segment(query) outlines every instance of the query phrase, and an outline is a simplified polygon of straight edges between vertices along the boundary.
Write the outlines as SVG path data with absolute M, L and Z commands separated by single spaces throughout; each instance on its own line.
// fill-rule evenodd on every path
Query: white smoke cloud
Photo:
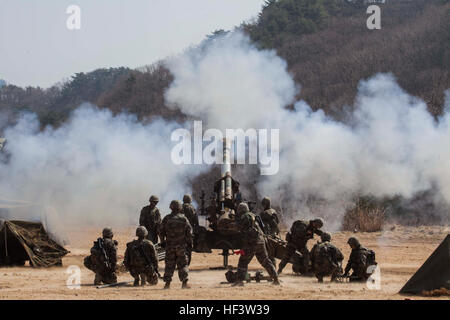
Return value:
M 278 115 L 280 107 L 293 102 L 297 89 L 294 82 L 287 72 L 287 65 L 285 61 L 278 57 L 274 51 L 257 51 L 248 38 L 241 33 L 236 33 L 207 42 L 203 46 L 189 50 L 183 54 L 167 61 L 167 66 L 174 75 L 174 80 L 167 92 L 165 97 L 169 105 L 177 107 L 185 113 L 199 117 L 205 121 L 211 127 L 223 130 L 227 128 L 266 128 L 271 121 L 271 117 Z
M 389 196 L 400 195 L 407 198 L 436 185 L 440 197 L 450 204 L 450 113 L 446 113 L 437 121 L 428 113 L 424 102 L 411 96 L 399 87 L 392 75 L 380 74 L 360 83 L 353 113 L 345 124 L 327 117 L 321 110 L 314 111 L 303 101 L 295 102 L 295 112 L 284 108 L 293 101 L 298 89 L 286 69 L 286 63 L 272 51 L 258 50 L 242 33 L 236 32 L 229 36 L 217 39 L 174 58 L 167 64 L 175 79 L 165 95 L 169 103 L 181 109 L 184 113 L 205 119 L 212 128 L 257 128 L 280 129 L 280 170 L 277 175 L 260 178 L 258 189 L 260 196 L 271 196 L 277 205 L 287 207 L 294 218 L 321 215 L 332 217 L 336 228 L 348 202 L 357 194 L 370 194 L 376 196 Z M 316 200 L 312 206 L 309 201 L 312 195 Z
M 169 212 L 168 206 L 171 200 L 180 198 L 191 189 L 185 182 L 201 170 L 201 166 L 177 166 L 172 164 L 170 157 L 171 144 L 170 133 L 181 125 L 158 119 L 147 125 L 138 122 L 134 116 L 126 114 L 112 115 L 110 111 L 98 109 L 92 106 L 84 105 L 76 110 L 68 122 L 56 129 L 50 127 L 40 132 L 38 121 L 34 115 L 28 114 L 22 116 L 16 125 L 5 130 L 5 136 L 8 141 L 6 152 L 11 155 L 8 161 L 0 163 L 0 199 L 19 199 L 46 206 L 50 206 L 55 209 L 51 217 L 55 221 L 55 214 L 65 226 L 85 226 L 90 225 L 107 226 L 132 225 L 137 223 L 141 207 L 148 204 L 148 199 L 151 194 L 157 194 L 160 198 L 159 206 L 163 215 Z M 43 217 L 33 217 L 33 212 L 27 212 L 27 216 L 22 218 L 38 220 Z

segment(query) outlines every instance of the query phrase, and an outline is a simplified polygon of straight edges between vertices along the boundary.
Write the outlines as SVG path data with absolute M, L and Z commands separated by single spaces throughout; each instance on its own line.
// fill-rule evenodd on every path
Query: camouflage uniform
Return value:
M 157 273 L 158 269 L 158 261 L 156 257 L 156 251 L 152 242 L 144 238 L 149 234 L 143 225 L 137 228 L 136 233 L 138 239 L 128 243 L 124 256 L 124 265 L 128 269 L 135 280 L 134 284 L 135 286 L 139 285 L 139 277 L 141 281 L 141 285 L 145 285 L 146 281 L 152 285 L 156 285 L 158 281 Z
M 240 203 L 237 210 L 238 216 L 236 221 L 244 237 L 244 245 L 242 249 L 243 253 L 239 258 L 237 274 L 238 285 L 243 285 L 243 280 L 245 280 L 249 264 L 255 255 L 259 263 L 266 269 L 268 273 L 274 280 L 274 284 L 279 284 L 278 280 L 278 276 L 276 272 L 275 267 L 269 257 L 267 251 L 264 237 L 262 231 L 255 220 L 255 215 L 249 211 L 248 205 L 245 203 Z
M 368 279 L 370 275 L 367 272 L 367 268 L 370 266 L 367 260 L 367 256 L 368 250 L 361 246 L 360 242 L 356 238 L 352 237 L 353 238 L 349 238 L 348 243 L 352 249 L 348 262 L 346 266 L 344 275 L 347 276 L 350 270 L 354 270 L 350 278 L 351 281 L 364 281 Z
M 177 265 L 179 278 L 183 283 L 183 288 L 188 288 L 187 284 L 188 278 L 188 262 L 187 251 L 192 249 L 192 228 L 187 218 L 181 213 L 182 207 L 181 202 L 175 200 L 169 205 L 172 212 L 163 219 L 161 231 L 161 239 L 165 246 L 165 269 L 164 280 L 166 284 L 165 288 L 169 288 L 175 268 Z
M 333 281 L 338 277 L 336 276 L 342 275 L 342 269 L 341 265 L 344 258 L 342 252 L 336 247 L 330 243 L 332 237 L 327 233 L 323 233 L 321 237 L 322 242 L 317 243 L 311 250 L 311 260 L 314 272 L 319 282 L 323 282 L 323 277 L 331 275 L 331 281 Z
M 287 243 L 286 251 L 285 255 L 281 261 L 279 265 L 278 274 L 280 274 L 297 249 L 302 255 L 302 264 L 300 272 L 303 273 L 307 273 L 309 270 L 309 252 L 307 248 L 307 244 L 308 240 L 313 238 L 314 234 L 321 235 L 323 231 L 319 230 L 323 225 L 322 219 L 317 219 L 308 221 L 299 220 L 295 221 L 286 237 Z
M 265 227 L 266 228 L 265 233 L 273 236 L 277 236 L 279 233 L 279 229 L 278 225 L 279 223 L 279 219 L 277 213 L 274 209 L 271 208 L 271 203 L 269 198 L 265 197 L 264 199 L 263 197 L 262 203 L 264 210 L 260 215 Z
M 198 216 L 194 207 L 191 203 L 192 199 L 190 195 L 184 195 L 183 200 L 182 212 L 188 220 L 194 232 L 198 229 L 199 223 Z M 188 250 L 188 263 L 190 266 L 192 254 L 192 250 Z
M 117 265 L 117 249 L 118 241 L 112 240 L 113 234 L 111 228 L 104 228 L 102 234 L 103 232 L 103 238 L 98 238 L 98 240 L 94 242 L 94 245 L 91 249 L 91 255 L 84 259 L 84 263 L 85 267 L 96 273 L 95 276 L 94 284 L 98 285 L 102 283 L 109 284 L 116 283 L 117 281 L 116 271 Z M 106 260 L 102 251 L 99 246 L 99 242 L 101 243 L 107 257 L 107 260 Z M 109 264 L 109 267 L 106 265 Z
M 147 239 L 151 241 L 155 244 L 158 243 L 158 237 L 160 232 L 161 224 L 161 215 L 159 210 L 156 206 L 159 200 L 157 196 L 150 196 L 150 205 L 143 207 L 140 214 L 139 223 L 140 226 L 144 226 L 147 229 L 148 233 Z

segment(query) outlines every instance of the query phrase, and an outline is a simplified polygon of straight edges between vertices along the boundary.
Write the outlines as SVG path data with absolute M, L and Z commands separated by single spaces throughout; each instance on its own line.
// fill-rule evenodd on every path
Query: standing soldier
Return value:
M 268 255 L 264 238 L 263 233 L 261 229 L 255 220 L 255 216 L 249 209 L 248 205 L 245 203 L 239 203 L 237 210 L 237 217 L 236 221 L 244 237 L 244 245 L 242 249 L 243 252 L 239 258 L 237 274 L 237 282 L 233 285 L 243 286 L 249 264 L 255 255 L 259 263 L 267 270 L 268 274 L 272 277 L 274 285 L 280 285 L 277 274 L 274 266 Z
M 262 205 L 264 210 L 260 215 L 264 225 L 266 229 L 265 232 L 266 233 L 273 236 L 277 236 L 279 233 L 279 228 L 278 226 L 279 222 L 279 218 L 277 212 L 272 208 L 271 207 L 271 202 L 270 198 L 266 197 L 262 199 Z
M 331 234 L 324 232 L 321 236 L 321 242 L 317 243 L 311 250 L 311 260 L 315 275 L 320 283 L 324 282 L 323 281 L 323 277 L 326 276 L 331 275 L 331 281 L 335 281 L 338 276 L 342 275 L 342 261 L 344 258 L 342 252 L 336 247 L 331 243 Z
M 182 211 L 189 222 L 194 232 L 195 233 L 199 225 L 199 223 L 198 216 L 194 207 L 191 203 L 193 198 L 189 195 L 187 194 L 183 196 L 183 200 Z M 191 261 L 192 253 L 192 249 L 188 251 L 188 265 L 190 265 Z
M 286 236 L 287 244 L 285 256 L 284 256 L 279 265 L 278 274 L 281 274 L 283 269 L 289 261 L 297 249 L 301 253 L 303 258 L 302 263 L 301 273 L 307 273 L 309 269 L 309 252 L 307 248 L 307 244 L 308 240 L 313 238 L 314 234 L 321 235 L 323 231 L 319 230 L 323 225 L 323 220 L 319 218 L 307 222 L 303 220 L 298 220 L 294 222 L 289 232 Z
M 181 202 L 177 200 L 173 200 L 170 204 L 171 213 L 164 217 L 160 234 L 162 243 L 165 248 L 165 273 L 164 275 L 165 289 L 169 289 L 173 274 L 176 266 L 178 269 L 179 280 L 182 281 L 182 288 L 185 289 L 191 288 L 188 284 L 188 259 L 187 255 L 188 251 L 192 249 L 192 228 L 187 218 L 182 213 L 182 206 Z
M 152 195 L 149 200 L 150 201 L 150 205 L 143 207 L 140 214 L 139 223 L 140 226 L 144 226 L 147 229 L 148 233 L 147 239 L 151 241 L 155 244 L 157 244 L 161 226 L 161 215 L 159 210 L 156 206 L 159 201 L 159 197 Z
M 350 270 L 354 270 L 350 277 L 350 281 L 366 281 L 370 277 L 370 273 L 368 273 L 368 267 L 371 265 L 376 265 L 375 259 L 375 255 L 374 251 L 362 247 L 358 239 L 354 237 L 348 239 L 348 243 L 352 250 L 347 264 L 345 270 L 344 276 L 348 276 Z
M 156 285 L 158 282 L 158 278 L 157 274 L 158 270 L 158 261 L 156 257 L 156 251 L 153 244 L 150 240 L 146 239 L 148 232 L 144 226 L 139 226 L 136 230 L 136 235 L 138 239 L 128 243 L 127 246 L 124 257 L 124 265 L 130 272 L 134 279 L 134 286 L 139 286 L 139 277 L 141 281 L 141 285 L 145 285 L 147 281 L 151 285 Z
M 112 240 L 113 236 L 113 232 L 111 228 L 104 228 L 102 232 L 102 238 L 98 238 L 97 241 L 94 241 L 94 245 L 91 249 L 91 255 L 84 259 L 84 263 L 85 267 L 95 272 L 94 285 L 99 285 L 103 282 L 105 284 L 112 284 L 117 282 L 116 270 L 117 264 L 117 247 L 118 243 L 116 240 Z

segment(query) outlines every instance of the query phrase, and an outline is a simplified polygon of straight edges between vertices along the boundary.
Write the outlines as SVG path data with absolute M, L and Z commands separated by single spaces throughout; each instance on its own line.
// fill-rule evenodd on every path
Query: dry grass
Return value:
M 362 204 L 358 204 L 354 209 L 348 210 L 344 218 L 342 229 L 345 231 L 372 232 L 382 231 L 386 218 L 386 211 L 384 208 L 376 207 L 372 207 L 366 206 Z
M 437 289 L 429 291 L 423 291 L 423 295 L 426 296 L 432 297 L 439 296 L 450 296 L 450 290 L 449 290 L 445 288 L 440 288 L 442 289 Z

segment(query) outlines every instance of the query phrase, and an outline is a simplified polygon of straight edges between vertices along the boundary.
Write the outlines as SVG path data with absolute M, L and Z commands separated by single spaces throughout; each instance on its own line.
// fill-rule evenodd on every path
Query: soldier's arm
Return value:
M 166 223 L 166 219 L 165 217 L 162 221 L 160 228 L 159 236 L 160 238 L 161 243 L 163 243 L 165 241 L 166 235 L 165 225 Z
M 186 240 L 189 248 L 192 248 L 193 244 L 192 233 L 192 228 L 187 218 L 185 218 L 186 220 Z
M 111 241 L 110 245 L 108 247 L 108 256 L 110 260 L 111 266 L 114 270 L 115 269 L 117 262 L 117 249 L 113 242 Z
M 139 221 L 139 225 L 142 226 L 144 225 L 145 219 L 145 212 L 144 208 L 142 209 L 141 209 Z
M 315 229 L 314 232 L 316 234 L 319 236 L 321 236 L 323 233 L 323 231 L 319 229 Z
M 129 251 L 128 244 L 124 254 L 124 264 L 127 269 L 128 269 L 130 264 L 129 261 L 130 263 L 129 259 L 130 259 L 129 255 Z
M 156 251 L 154 246 L 150 241 L 149 243 L 148 250 L 150 259 L 156 271 L 157 270 L 158 272 L 158 261 Z
M 345 268 L 344 274 L 345 273 L 347 275 L 352 267 L 354 256 L 354 252 L 352 251 L 350 255 L 349 259 Z
M 161 232 L 161 227 L 162 223 L 161 216 L 159 209 L 157 209 L 155 213 L 155 227 L 157 235 L 159 235 L 161 241 L 162 241 L 161 238 L 160 234 Z

